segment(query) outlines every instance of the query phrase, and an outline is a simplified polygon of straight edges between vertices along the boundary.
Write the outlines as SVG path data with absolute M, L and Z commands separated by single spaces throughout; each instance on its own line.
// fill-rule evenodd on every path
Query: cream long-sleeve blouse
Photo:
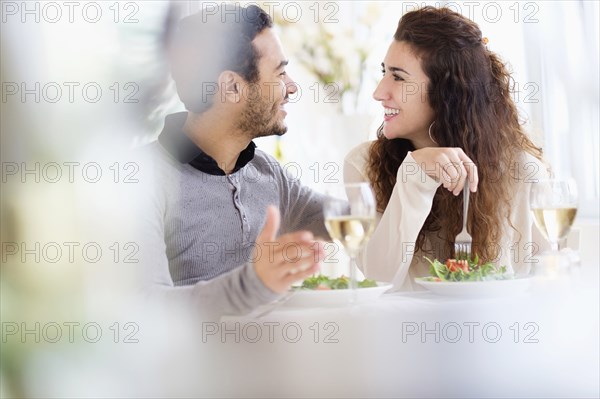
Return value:
M 434 195 L 441 183 L 427 175 L 420 167 L 409 152 L 397 171 L 397 180 L 389 202 L 383 214 L 377 213 L 376 227 L 368 243 L 358 258 L 359 267 L 367 278 L 393 283 L 394 290 L 403 291 L 420 289 L 413 278 L 429 275 L 429 265 L 423 256 L 438 258 L 442 262 L 443 241 L 436 235 L 432 234 L 427 236 L 423 250 L 415 250 L 415 242 L 422 227 L 431 210 Z M 547 245 L 545 241 L 533 223 L 533 219 L 529 207 L 529 200 L 532 182 L 547 176 L 547 168 L 542 162 L 528 153 L 524 153 L 521 160 L 515 164 L 511 172 L 516 181 L 514 193 L 511 200 L 510 220 L 514 228 L 504 221 L 499 258 L 494 262 L 517 274 L 528 273 L 532 264 L 535 260 L 532 256 Z M 366 142 L 356 147 L 346 156 L 344 166 L 344 180 L 349 183 L 369 182 L 366 173 L 367 156 L 371 142 Z

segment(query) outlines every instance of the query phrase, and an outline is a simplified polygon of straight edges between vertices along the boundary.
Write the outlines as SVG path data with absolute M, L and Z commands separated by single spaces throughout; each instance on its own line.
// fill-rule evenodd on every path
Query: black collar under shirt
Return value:
M 203 151 L 182 131 L 187 117 L 187 112 L 166 115 L 164 127 L 158 138 L 159 143 L 170 155 L 182 164 L 188 163 L 196 169 L 208 174 L 215 175 L 225 175 L 225 172 L 220 168 L 215 160 Z M 231 173 L 235 173 L 242 168 L 253 159 L 255 152 L 256 145 L 251 141 L 248 146 L 240 153 L 235 166 Z

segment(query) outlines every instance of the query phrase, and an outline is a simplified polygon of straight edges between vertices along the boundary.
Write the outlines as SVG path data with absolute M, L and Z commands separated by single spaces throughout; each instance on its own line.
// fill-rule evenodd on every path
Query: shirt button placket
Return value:
M 241 218 L 242 230 L 243 238 L 244 242 L 248 242 L 250 231 L 244 207 L 240 199 L 240 192 L 241 188 L 238 179 L 236 175 L 230 175 L 229 179 L 235 188 L 234 193 L 234 203 L 239 213 Z

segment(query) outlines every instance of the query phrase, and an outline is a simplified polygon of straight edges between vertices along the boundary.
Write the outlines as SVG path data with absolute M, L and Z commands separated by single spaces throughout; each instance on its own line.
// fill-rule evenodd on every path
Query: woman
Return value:
M 413 277 L 429 275 L 428 264 L 424 256 L 444 261 L 454 257 L 454 240 L 462 225 L 462 189 L 468 179 L 471 193 L 467 228 L 473 237 L 472 253 L 484 261 L 492 261 L 518 273 L 528 271 L 532 252 L 536 252 L 543 241 L 534 230 L 528 204 L 531 182 L 548 174 L 541 160 L 541 150 L 532 143 L 520 126 L 517 109 L 511 98 L 511 77 L 498 57 L 486 48 L 487 41 L 475 23 L 450 10 L 425 7 L 402 17 L 383 63 L 383 77 L 372 96 L 384 106 L 384 121 L 376 141 L 362 144 L 350 152 L 346 158 L 344 173 L 346 182 L 369 181 L 373 187 L 378 207 L 378 224 L 359 261 L 367 277 L 382 281 L 392 281 L 396 289 L 409 290 L 414 288 Z

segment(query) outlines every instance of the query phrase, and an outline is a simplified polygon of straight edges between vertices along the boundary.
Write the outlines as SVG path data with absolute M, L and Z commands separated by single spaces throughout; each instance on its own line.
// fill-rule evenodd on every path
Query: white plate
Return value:
M 424 278 L 415 278 L 415 282 L 435 294 L 439 295 L 464 298 L 482 298 L 497 297 L 517 295 L 524 292 L 529 288 L 532 278 L 528 276 L 518 276 L 513 279 L 502 280 L 480 281 L 444 282 L 428 281 Z
M 281 306 L 290 307 L 335 307 L 349 305 L 351 290 L 347 289 L 338 289 L 336 290 L 298 290 Z M 356 292 L 356 302 L 361 303 L 368 302 L 376 299 L 393 286 L 388 283 L 377 283 L 378 287 L 358 288 Z

